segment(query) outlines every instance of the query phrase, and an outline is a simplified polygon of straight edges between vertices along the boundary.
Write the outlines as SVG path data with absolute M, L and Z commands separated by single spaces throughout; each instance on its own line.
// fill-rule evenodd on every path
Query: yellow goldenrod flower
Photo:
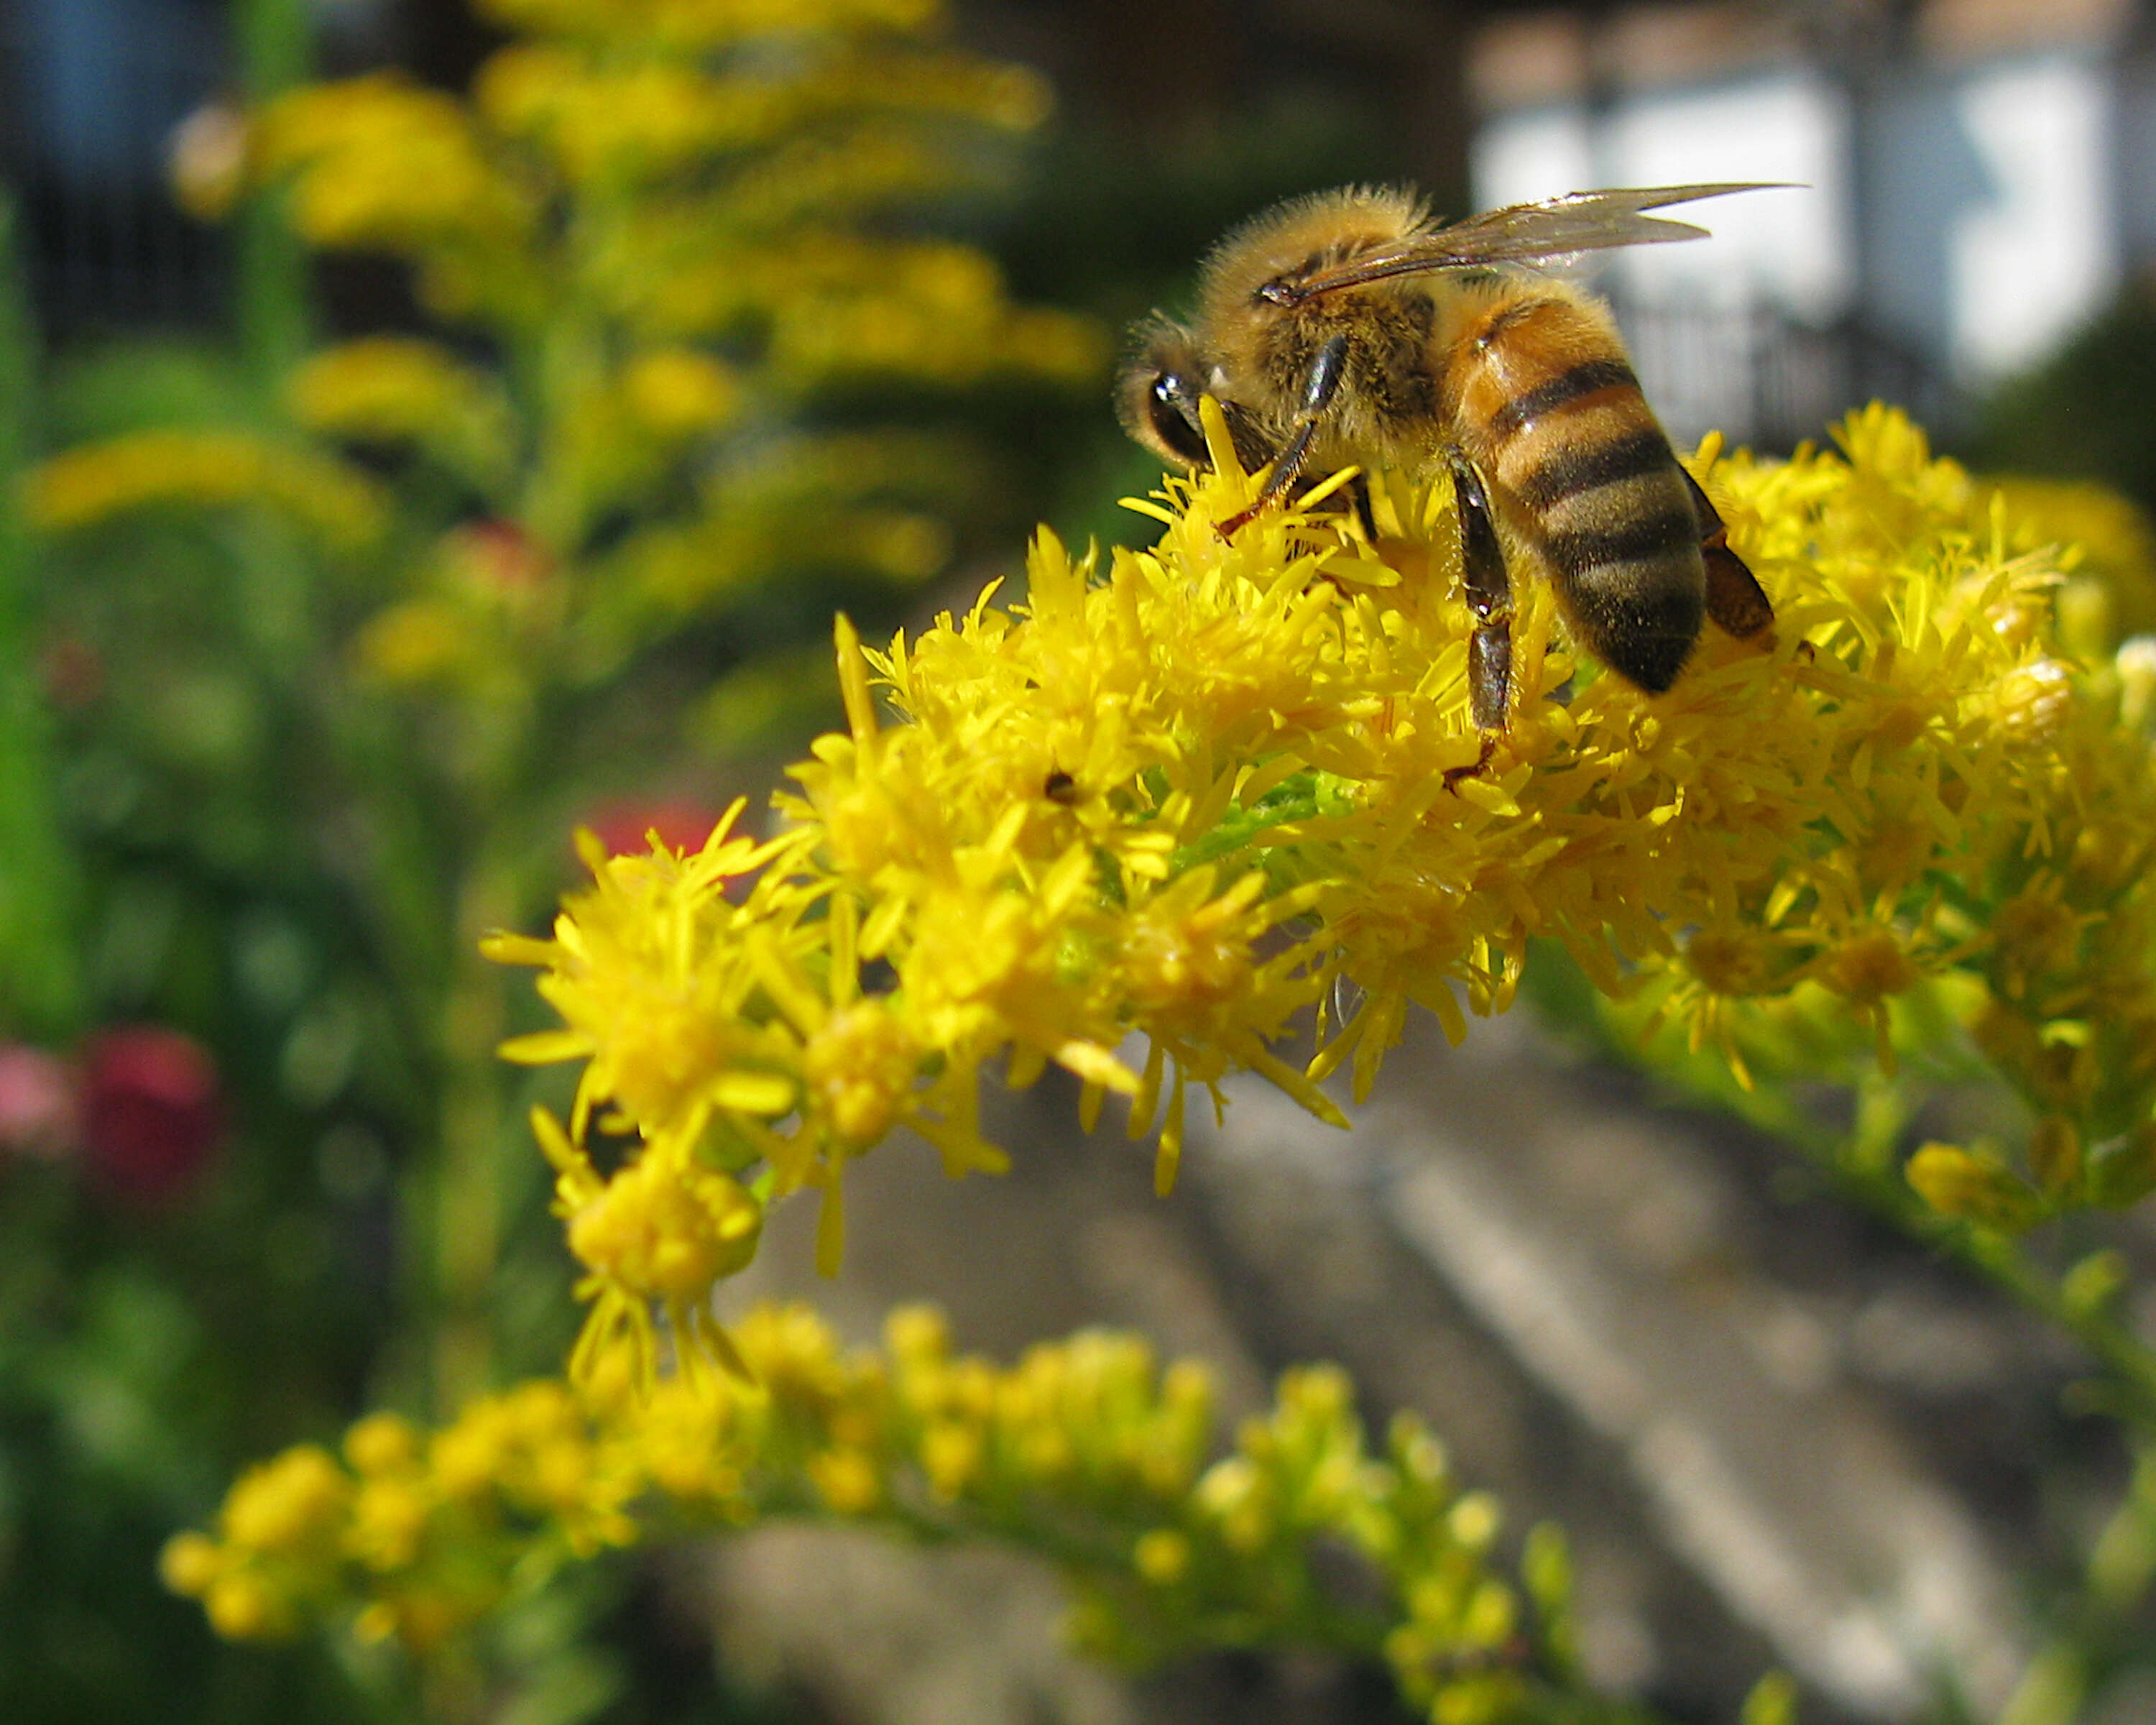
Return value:
M 1086 1081 L 1087 1116 L 1109 1091 L 1132 1096 L 1132 1131 L 1158 1133 L 1163 1189 L 1173 1178 L 1188 1086 L 1247 1067 L 1338 1122 L 1316 1080 L 1352 1057 L 1362 1093 L 1412 1001 L 1432 1006 L 1451 1034 L 1510 1001 L 1532 937 L 1558 942 L 1601 989 L 1722 1049 L 1743 1078 L 1803 1014 L 1894 1060 L 1897 1004 L 1943 988 L 2010 1078 L 2091 1143 L 2146 1121 L 2156 1096 L 2156 992 L 2136 833 L 2156 834 L 2156 787 L 2145 731 L 2120 723 L 2119 670 L 2062 657 L 2049 612 L 2061 558 L 1951 462 L 1935 461 L 1905 418 L 1873 408 L 1841 428 L 1844 453 L 1703 465 L 1743 552 L 1777 598 L 1779 644 L 1765 651 L 1710 634 L 1676 688 L 1656 698 L 1573 663 L 1540 588 L 1522 593 L 1510 726 L 1493 740 L 1472 729 L 1449 493 L 1397 474 L 1370 477 L 1377 542 L 1316 498 L 1219 535 L 1250 491 L 1214 421 L 1216 476 L 1171 485 L 1161 545 L 1097 567 L 1040 537 L 1022 603 L 979 602 L 880 653 L 839 632 L 847 732 L 819 740 L 747 899 L 727 899 L 706 859 L 613 859 L 544 942 L 517 944 L 569 1028 L 524 1055 L 587 1057 L 578 1108 L 616 1107 L 651 1146 L 694 1140 L 725 1110 L 730 1168 L 765 1161 L 777 1195 L 811 1184 L 824 1192 L 827 1263 L 838 1249 L 842 1165 L 901 1121 L 938 1145 L 952 1173 L 1001 1164 L 978 1130 L 974 1086 L 990 1060 L 1021 1085 L 1053 1061 Z M 1298 1012 L 1360 1002 L 1298 1065 L 1275 1047 Z M 2049 1157 L 2046 1190 L 2077 1202 L 2078 1183 Z M 1136 1068 L 1116 1051 L 1135 1034 L 1146 1052 Z M 2102 952 L 2078 937 L 2100 916 Z M 890 978 L 865 993 L 865 961 Z
M 1155 1528 L 1142 1535 L 1133 1549 L 1132 1565 L 1138 1576 L 1155 1587 L 1168 1587 L 1181 1580 L 1188 1571 L 1193 1558 L 1188 1539 L 1174 1529 Z
M 1007 298 L 1000 273 L 989 259 L 964 247 L 917 245 L 888 249 L 875 274 L 853 273 L 841 284 L 821 291 L 808 287 L 775 305 L 770 358 L 779 380 L 803 389 L 826 379 L 895 373 L 958 387 L 1011 373 L 1033 373 L 1081 382 L 1100 373 L 1106 347 L 1096 326 L 1065 314 L 1014 307 Z
M 317 532 L 334 547 L 349 549 L 364 545 L 379 535 L 387 510 L 379 489 L 355 469 L 327 457 L 238 431 L 172 429 L 136 433 L 69 451 L 36 468 L 25 480 L 24 503 L 34 523 L 55 532 L 84 529 L 131 511 L 169 505 L 218 508 L 251 502 L 266 503 Z
M 544 142 L 571 183 L 624 185 L 675 172 L 724 151 L 767 142 L 795 121 L 800 108 L 791 83 L 721 83 L 690 63 L 646 59 L 633 64 L 593 64 L 559 44 L 521 44 L 495 56 L 483 69 L 474 95 L 481 111 L 504 131 Z
M 298 1621 L 297 1614 L 288 1609 L 280 1595 L 260 1577 L 245 1572 L 220 1574 L 208 1587 L 203 1597 L 204 1609 L 214 1631 L 230 1640 L 278 1640 L 291 1634 Z
M 839 1142 L 865 1147 L 876 1142 L 889 1131 L 913 1088 L 922 1051 L 904 1024 L 880 1000 L 862 999 L 834 1011 L 805 1042 L 801 1055 L 803 1081 L 816 1096 Z
M 1928 1144 L 1905 1175 L 1942 1217 L 2011 1229 L 2079 1203 L 2129 1203 L 2156 1185 L 2156 647 L 2141 639 L 2147 542 L 2086 499 L 1976 482 L 1898 413 L 1871 408 L 1787 464 L 1703 449 L 1694 465 L 1778 610 L 1768 641 L 1707 637 L 1672 691 L 1649 697 L 1573 653 L 1543 585 L 1523 582 L 1514 628 L 1515 711 L 1494 737 L 1471 722 L 1456 520 L 1441 476 L 1368 474 L 1369 533 L 1334 480 L 1222 536 L 1255 494 L 1213 413 L 1214 472 L 1136 503 L 1163 528 L 1150 550 L 1075 554 L 1044 532 L 1015 585 L 885 643 L 837 629 L 844 730 L 816 741 L 768 843 L 739 835 L 737 807 L 698 850 L 604 856 L 544 939 L 497 937 L 492 956 L 534 966 L 562 1028 L 511 1045 L 513 1059 L 582 1063 L 569 1117 L 534 1117 L 589 1313 L 565 1378 L 480 1399 L 435 1433 L 380 1417 L 242 1479 L 212 1536 L 174 1541 L 164 1571 L 230 1636 L 273 1635 L 327 1615 L 430 1650 L 564 1563 L 670 1525 L 725 1526 L 803 1510 L 1060 1546 L 1094 1644 L 1135 1656 L 1300 1632 L 1328 1609 L 1312 1551 L 1365 1566 L 1383 1610 L 1341 1631 L 1444 1725 L 1499 1719 L 1521 1699 L 1522 1596 L 1491 1573 L 1495 1506 L 1457 1489 L 1430 1435 L 1404 1419 L 1373 1452 L 1337 1373 L 1302 1372 L 1218 1456 L 1203 1372 L 1158 1365 L 1138 1340 L 1088 1334 L 1002 1368 L 958 1356 L 926 1314 L 896 1317 L 880 1356 L 849 1355 L 812 1314 L 760 1311 L 721 1329 L 713 1292 L 752 1260 L 769 1205 L 813 1189 L 827 1268 L 843 1246 L 847 1166 L 901 1126 L 935 1144 L 952 1175 L 1005 1165 L 979 1119 L 983 1071 L 1023 1086 L 1057 1064 L 1078 1079 L 1087 1124 L 1114 1093 L 1173 1183 L 1192 1096 L 1246 1069 L 1341 1125 L 1326 1079 L 1345 1068 L 1364 1096 L 1415 1004 L 1454 1037 L 1512 1003 L 1533 947 L 1560 948 L 1637 1031 L 1719 1053 L 1742 1082 L 1848 1075 L 1921 1050 L 1988 1059 L 2039 1122 L 2018 1151 Z M 384 76 L 295 91 L 228 138 L 316 244 L 382 249 L 415 267 L 421 297 L 513 357 L 500 387 L 429 343 L 365 342 L 323 354 L 295 382 L 295 412 L 321 434 L 414 443 L 506 517 L 419 536 L 418 580 L 382 593 L 356 650 L 375 673 L 516 706 L 547 677 L 586 689 L 651 626 L 788 571 L 834 563 L 916 582 L 945 566 L 957 460 L 930 440 L 774 433 L 817 390 L 865 376 L 970 385 L 1009 372 L 1074 379 L 1101 362 L 1087 326 L 1012 305 L 996 268 L 965 248 L 879 233 L 869 217 L 968 177 L 942 121 L 1022 130 L 1046 111 L 1039 80 L 941 48 L 935 0 L 488 0 L 494 16 L 530 33 L 486 67 L 469 103 Z M 377 489 L 328 456 L 213 432 L 126 439 L 52 463 L 30 482 L 33 513 L 63 527 L 151 503 L 272 504 L 345 545 L 379 525 Z
M 757 1020 L 742 1011 L 770 975 L 783 974 L 787 950 L 814 937 L 778 926 L 808 906 L 766 865 L 800 843 L 793 837 L 761 846 L 733 833 L 743 805 L 737 802 L 719 821 L 700 852 L 679 857 L 666 852 L 609 862 L 595 841 L 579 841 L 598 885 L 559 925 L 554 943 L 495 942 L 491 951 L 514 963 L 574 952 L 572 963 L 552 970 L 541 986 L 572 1028 L 566 1039 L 549 1034 L 512 1045 L 511 1057 L 547 1060 L 583 1051 L 596 1057 L 579 1095 L 578 1126 L 601 1101 L 616 1105 L 649 1137 L 685 1127 L 692 1140 L 715 1111 L 727 1111 L 744 1121 L 784 1115 L 794 1104 L 793 1073 L 800 1037 L 815 1027 L 779 1015 Z M 712 937 L 717 929 L 756 927 L 759 938 L 742 943 Z M 727 898 L 727 882 L 757 876 L 742 905 Z
M 412 1424 L 397 1414 L 384 1413 L 367 1415 L 349 1430 L 341 1449 L 346 1461 L 357 1474 L 367 1476 L 390 1473 L 414 1463 L 419 1454 L 419 1435 Z
M 568 34 L 608 35 L 629 28 L 682 48 L 716 48 L 747 36 L 839 29 L 921 30 L 941 20 L 942 0 L 483 0 L 483 10 L 506 25 Z
M 521 242 L 535 215 L 528 195 L 494 163 L 462 107 L 450 96 L 413 85 L 394 73 L 377 73 L 342 82 L 302 87 L 276 100 L 260 116 L 254 141 L 260 173 L 292 176 L 292 215 L 301 233 L 316 244 L 401 250 L 464 238 L 500 247 Z
M 322 1551 L 346 1510 L 347 1482 L 331 1456 L 319 1449 L 301 1446 L 243 1476 L 228 1497 L 219 1524 L 225 1540 L 263 1553 L 301 1560 Z
M 745 1268 L 753 1257 L 762 1227 L 762 1208 L 727 1174 L 697 1166 L 678 1139 L 649 1147 L 629 1168 L 598 1188 L 569 1213 L 569 1247 L 591 1273 L 578 1287 L 579 1296 L 598 1298 L 591 1334 L 598 1337 L 623 1324 L 639 1339 L 639 1354 L 649 1360 L 644 1316 L 654 1301 L 668 1314 L 689 1373 L 706 1349 L 737 1371 L 742 1368 L 730 1343 L 706 1304 L 716 1282 Z M 640 1368 L 640 1381 L 649 1382 L 651 1366 Z
M 477 1400 L 432 1435 L 375 1414 L 347 1434 L 348 1476 L 321 1451 L 295 1451 L 254 1476 L 285 1481 L 272 1496 L 305 1505 L 316 1567 L 292 1566 L 290 1516 L 227 1510 L 217 1537 L 183 1534 L 167 1549 L 167 1584 L 203 1601 L 221 1634 L 258 1638 L 334 1619 L 367 1640 L 393 1637 L 424 1657 L 566 1562 L 669 1530 L 718 1530 L 785 1515 L 821 1515 L 950 1537 L 996 1538 L 1049 1552 L 1079 1593 L 1078 1630 L 1098 1651 L 1152 1660 L 1199 1645 L 1343 1645 L 1389 1659 L 1405 1694 L 1460 1719 L 1527 1692 L 1519 1594 L 1491 1570 L 1496 1512 L 1486 1496 L 1458 1491 L 1433 1439 L 1405 1415 L 1373 1452 L 1354 1415 L 1353 1388 L 1331 1368 L 1287 1373 L 1270 1411 L 1245 1423 L 1230 1454 L 1217 1460 L 1204 1370 L 1188 1361 L 1163 1371 L 1142 1339 L 1095 1331 L 1032 1348 L 1011 1368 L 953 1353 L 941 1317 L 923 1307 L 893 1312 L 881 1354 L 850 1353 L 807 1308 L 764 1307 L 749 1312 L 735 1328 L 747 1378 L 675 1378 L 642 1395 L 603 1361 L 583 1388 L 544 1380 Z M 1360 1565 L 1369 1607 L 1343 1614 L 1329 1598 L 1343 1560 Z M 1561 1614 L 1565 1589 L 1542 1564 L 1537 1609 Z
M 2008 520 L 2041 525 L 2042 536 L 2070 548 L 2073 554 L 2064 564 L 2069 576 L 2059 595 L 2061 629 L 2070 644 L 2084 654 L 2107 651 L 2123 639 L 2156 629 L 2156 530 L 2137 505 L 2107 487 L 2084 482 L 1996 475 L 1981 482 L 1999 490 Z
M 160 1556 L 160 1577 L 170 1590 L 186 1596 L 200 1597 L 207 1594 L 216 1579 L 223 1563 L 218 1541 L 195 1531 L 177 1535 L 167 1545 Z
M 418 1559 L 434 1503 L 419 1481 L 401 1478 L 377 1477 L 363 1480 L 354 1495 L 351 1522 L 344 1540 L 346 1553 L 367 1568 L 386 1573 L 408 1568 Z
M 456 412 L 475 385 L 475 378 L 437 344 L 412 338 L 377 337 L 344 343 L 315 354 L 291 378 L 287 390 L 297 418 L 311 429 L 363 437 L 407 439 L 420 436 L 444 416 Z
M 714 430 L 734 416 L 741 400 L 741 385 L 728 368 L 710 357 L 690 349 L 671 347 L 649 350 L 634 357 L 624 372 L 622 386 L 632 413 L 640 425 L 655 435 L 669 439 L 694 436 Z
M 364 673 L 395 683 L 417 683 L 443 678 L 465 666 L 475 648 L 467 621 L 454 605 L 438 599 L 415 599 L 383 609 L 368 621 L 352 646 L 355 660 Z
M 1920 1147 L 1910 1158 L 1906 1171 L 1910 1183 L 1938 1214 L 2005 1227 L 2024 1224 L 2034 1214 L 2035 1194 L 1994 1155 L 1933 1142 Z
M 438 343 L 406 337 L 372 337 L 337 345 L 315 354 L 291 377 L 286 393 L 295 419 L 310 429 L 338 438 L 420 446 L 481 484 L 498 481 L 512 460 L 513 424 L 507 403 L 490 378 L 460 362 Z

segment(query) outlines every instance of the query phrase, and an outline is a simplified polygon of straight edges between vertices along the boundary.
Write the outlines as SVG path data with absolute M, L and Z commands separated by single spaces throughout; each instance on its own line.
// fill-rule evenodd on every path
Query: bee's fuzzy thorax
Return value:
M 1399 242 L 1426 228 L 1430 217 L 1426 200 L 1406 186 L 1364 186 L 1304 195 L 1265 211 L 1230 232 L 1214 249 L 1199 268 L 1200 326 L 1245 311 L 1254 283 L 1261 284 L 1320 263 L 1337 263 L 1368 249 Z

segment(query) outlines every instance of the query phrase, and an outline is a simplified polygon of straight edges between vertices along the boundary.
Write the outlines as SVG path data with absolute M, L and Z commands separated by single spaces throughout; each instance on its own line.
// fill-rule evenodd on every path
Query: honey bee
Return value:
M 1511 691 L 1512 562 L 1545 576 L 1571 629 L 1603 663 L 1650 693 L 1671 686 L 1710 619 L 1734 637 L 1760 637 L 1774 622 L 1770 600 L 1727 542 L 1717 512 L 1677 459 L 1645 399 L 1606 304 L 1544 269 L 1590 249 L 1705 237 L 1705 229 L 1646 211 L 1763 186 L 1707 184 L 1578 193 L 1438 226 L 1411 191 L 1349 187 L 1286 202 L 1229 234 L 1203 264 L 1195 318 L 1142 323 L 1118 390 L 1126 428 L 1161 457 L 1193 470 L 1209 463 L 1198 405 L 1205 393 L 1218 400 L 1240 463 L 1271 470 L 1255 504 L 1220 526 L 1229 535 L 1287 494 L 1306 466 L 1329 472 L 1353 461 L 1424 473 L 1442 463 L 1455 488 L 1466 600 L 1476 619 L 1468 660 L 1471 712 L 1485 732 L 1505 728 Z

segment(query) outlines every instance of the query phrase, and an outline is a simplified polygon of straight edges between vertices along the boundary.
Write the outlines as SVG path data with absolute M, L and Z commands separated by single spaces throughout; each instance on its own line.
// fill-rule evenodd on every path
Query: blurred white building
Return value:
M 1954 397 L 2041 359 L 2114 295 L 2124 272 L 2156 253 L 2156 85 L 2137 0 L 1817 0 L 1811 6 L 1717 3 L 1527 14 L 1497 22 L 1480 38 L 1473 80 L 1481 116 L 1472 162 L 1478 204 L 1488 208 L 1589 186 L 1754 180 L 1793 182 L 1804 189 L 1758 193 L 1699 207 L 1713 240 L 1623 254 L 1600 280 L 1618 302 L 1672 430 L 1687 438 L 1712 423 L 1771 443 L 1810 434 L 1847 402 L 1876 393 L 1900 398 L 1936 418 L 1952 416 Z

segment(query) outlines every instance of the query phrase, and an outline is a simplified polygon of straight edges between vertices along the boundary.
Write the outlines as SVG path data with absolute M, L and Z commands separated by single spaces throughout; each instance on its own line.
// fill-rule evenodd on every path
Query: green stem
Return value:
M 449 979 L 442 1004 L 443 1090 L 433 1259 L 440 1312 L 434 1353 L 437 1404 L 449 1411 L 492 1386 L 490 1297 L 500 1250 L 501 1196 L 501 1143 L 504 1087 L 497 1049 L 506 1032 L 504 973 L 478 952 L 482 937 L 513 923 L 519 905 L 514 867 L 483 845 L 459 884 L 453 924 Z
M 2060 1282 L 2030 1263 L 2011 1239 L 1955 1223 L 1933 1226 L 1928 1235 L 2005 1291 L 2069 1332 L 2128 1390 L 2135 1406 L 2134 1423 L 2144 1428 L 2156 1427 L 2156 1353 L 2103 1310 L 2085 1310 L 2066 1299 Z
M 271 424 L 283 424 L 282 392 L 311 344 L 309 285 L 305 251 L 287 218 L 283 193 L 270 191 L 247 198 L 235 219 L 237 342 L 254 391 Z M 263 664 L 286 677 L 305 674 L 312 594 L 304 550 L 288 524 L 264 518 L 248 523 L 240 551 L 242 624 L 254 638 Z M 305 0 L 233 0 L 232 22 L 244 95 L 257 109 L 306 78 L 312 49 Z
M 311 340 L 305 252 L 286 218 L 282 194 L 270 193 L 249 198 L 236 221 L 238 323 L 240 347 L 258 393 L 272 403 L 294 366 L 303 357 Z M 313 52 L 304 0 L 234 0 L 233 20 L 243 91 L 250 105 L 259 106 L 306 79 Z
M 921 1544 L 937 1546 L 994 1542 L 1075 1576 L 1128 1576 L 1130 1543 L 1153 1521 L 1149 1520 L 1122 1528 L 1099 1511 L 1082 1530 L 1012 1509 L 958 1507 L 939 1513 L 915 1504 L 895 1502 L 875 1519 Z M 1318 1595 L 1314 1584 L 1294 1605 L 1264 1620 L 1264 1634 L 1239 1641 L 1218 1631 L 1221 1616 L 1255 1615 L 1258 1608 L 1226 1600 L 1193 1617 L 1188 1645 L 1294 1646 L 1378 1662 L 1383 1660 L 1385 1638 L 1399 1617 L 1376 1611 L 1332 1604 Z M 803 1513 L 798 1502 L 783 1502 L 776 1507 L 779 1515 Z
M 1936 1214 L 1909 1189 L 1894 1158 L 1874 1153 L 1880 1140 L 1897 1135 L 1889 1118 L 1870 1119 L 1854 1141 L 1809 1121 L 1784 1097 L 1761 1091 L 1737 1108 L 1749 1122 L 1781 1137 L 1827 1173 L 1863 1207 L 1958 1262 L 2012 1298 L 2066 1330 L 2114 1378 L 2135 1405 L 2136 1424 L 2156 1428 L 2156 1353 L 2104 1310 L 2087 1308 L 2067 1299 L 2060 1281 L 2031 1262 L 2014 1237 Z M 1883 1104 L 1876 1089 L 1866 1092 L 1863 1112 L 1899 1119 L 1907 1110 Z
M 61 1041 L 80 1029 L 84 1006 L 76 932 L 75 879 L 54 803 L 51 726 L 40 686 L 33 637 L 34 552 L 26 525 L 17 512 L 18 477 L 33 459 L 36 439 L 33 405 L 38 380 L 33 325 L 17 256 L 13 203 L 0 185 L 0 987 L 14 1028 L 41 1039 Z
M 1062 1526 L 1018 1510 L 956 1508 L 941 1512 L 903 1502 L 892 1503 L 875 1520 L 926 1545 L 993 1541 L 1075 1575 L 1127 1576 L 1131 1540 L 1154 1522 L 1149 1517 L 1125 1527 L 1098 1513 L 1081 1528 Z M 1209 1646 L 1307 1650 L 1384 1664 L 1388 1636 L 1401 1615 L 1332 1604 L 1313 1588 L 1283 1612 L 1263 1619 L 1261 1634 L 1243 1635 L 1227 1626 L 1250 1610 L 1230 1599 L 1198 1612 L 1185 1630 L 1185 1651 Z M 1523 1717 L 1552 1724 L 1589 1725 L 1589 1721 L 1657 1725 L 1658 1717 L 1630 1703 L 1610 1702 L 1586 1690 L 1567 1674 L 1521 1669 L 1532 1686 Z M 820 1519 L 805 1497 L 783 1491 L 767 1502 L 757 1522 L 779 1518 Z
M 1999 1725 L 2066 1725 L 2081 1717 L 2092 1687 L 2101 1684 L 2102 1668 L 2140 1640 L 2139 1610 L 2156 1569 L 2156 1450 L 2143 1445 L 2128 1494 L 2092 1545 L 2080 1589 L 2048 1642 L 2036 1654 L 1999 1717 Z

